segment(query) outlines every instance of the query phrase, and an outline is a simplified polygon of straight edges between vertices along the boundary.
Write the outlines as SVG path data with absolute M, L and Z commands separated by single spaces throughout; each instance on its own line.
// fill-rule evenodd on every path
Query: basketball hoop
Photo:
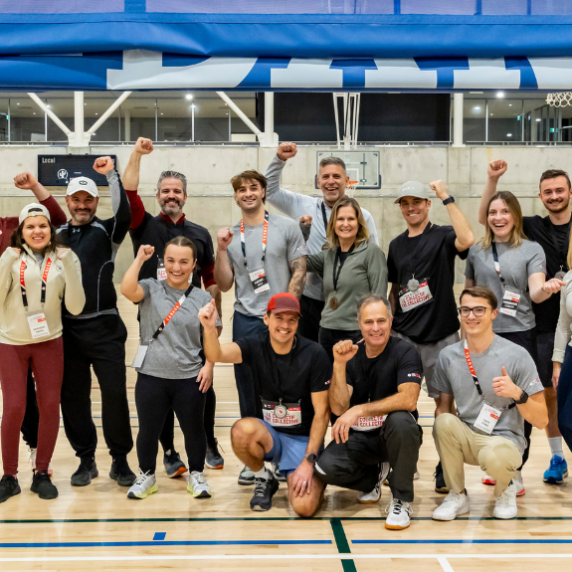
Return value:
M 557 92 L 555 93 L 549 93 L 547 96 L 546 103 L 551 106 L 557 108 L 571 106 L 572 104 L 572 92 Z
M 359 183 L 359 181 L 349 181 L 347 186 L 346 189 L 346 195 L 350 197 L 351 198 L 353 198 L 355 191 L 356 190 Z

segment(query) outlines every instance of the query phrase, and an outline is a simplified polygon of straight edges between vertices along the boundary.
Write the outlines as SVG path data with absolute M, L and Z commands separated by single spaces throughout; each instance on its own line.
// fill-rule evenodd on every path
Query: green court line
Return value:
M 330 522 L 338 552 L 341 554 L 349 554 L 351 552 L 342 523 L 340 518 L 331 518 Z M 342 559 L 341 561 L 344 572 L 357 572 L 355 564 L 353 560 Z

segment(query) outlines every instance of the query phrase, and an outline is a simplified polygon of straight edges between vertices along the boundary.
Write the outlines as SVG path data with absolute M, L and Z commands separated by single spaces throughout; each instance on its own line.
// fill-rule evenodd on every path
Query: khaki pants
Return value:
M 522 462 L 522 457 L 516 444 L 505 437 L 484 435 L 475 432 L 456 416 L 449 413 L 443 413 L 436 418 L 433 430 L 434 440 L 441 460 L 445 481 L 449 489 L 456 493 L 461 493 L 465 488 L 464 463 L 480 466 L 482 470 L 496 480 L 495 494 L 496 498 L 507 488 L 516 471 Z

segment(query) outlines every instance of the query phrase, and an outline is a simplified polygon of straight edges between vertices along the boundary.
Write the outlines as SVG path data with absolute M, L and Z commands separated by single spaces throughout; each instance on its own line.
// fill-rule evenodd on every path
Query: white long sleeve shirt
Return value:
M 572 315 L 572 271 L 568 271 L 563 280 L 566 285 L 561 289 L 560 296 L 560 312 L 555 337 L 552 361 L 563 363 L 566 347 L 568 345 L 572 345 L 571 341 Z

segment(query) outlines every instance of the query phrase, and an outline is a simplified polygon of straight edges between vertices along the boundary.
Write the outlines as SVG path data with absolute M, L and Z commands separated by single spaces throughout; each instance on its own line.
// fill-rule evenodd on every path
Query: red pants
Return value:
M 17 476 L 19 449 L 19 435 L 26 408 L 27 374 L 30 364 L 35 378 L 39 414 L 39 423 L 36 471 L 47 470 L 55 447 L 60 421 L 60 401 L 63 373 L 63 344 L 62 337 L 49 341 L 26 345 L 10 345 L 0 343 L 0 381 L 3 399 L 3 409 L 1 429 L 1 442 L 4 474 Z

